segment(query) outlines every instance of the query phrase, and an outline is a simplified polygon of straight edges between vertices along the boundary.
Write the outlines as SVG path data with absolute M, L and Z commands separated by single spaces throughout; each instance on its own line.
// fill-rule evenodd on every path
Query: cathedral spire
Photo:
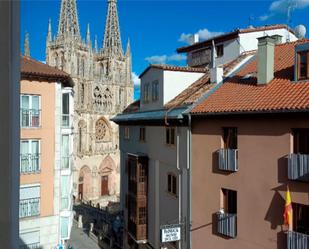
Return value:
M 103 47 L 103 53 L 105 53 L 111 55 L 116 55 L 123 56 L 122 46 L 120 32 L 118 15 L 117 6 L 117 0 L 108 0 L 108 6 L 106 22 L 104 38 Z
M 132 56 L 131 55 L 131 50 L 130 39 L 128 39 L 126 50 L 126 57 Z
M 76 0 L 61 0 L 61 8 L 59 22 L 57 39 L 61 38 L 65 36 L 75 37 L 79 39 L 80 39 L 80 32 L 78 18 L 77 11 Z
M 87 44 L 90 48 L 91 45 L 91 41 L 90 32 L 90 25 L 88 22 L 87 29 L 87 35 L 86 33 Z
M 98 53 L 98 47 L 97 36 L 95 36 L 94 47 L 95 54 L 96 53 Z
M 47 43 L 48 43 L 52 41 L 52 30 L 51 23 L 51 19 L 49 19 L 48 28 L 47 41 L 46 39 Z
M 26 30 L 24 44 L 24 56 L 29 57 L 30 57 L 30 45 L 29 38 L 29 34 Z

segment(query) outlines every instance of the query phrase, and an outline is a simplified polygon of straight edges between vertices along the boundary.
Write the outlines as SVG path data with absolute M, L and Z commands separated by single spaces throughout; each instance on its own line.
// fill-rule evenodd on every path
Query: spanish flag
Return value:
M 286 199 L 284 215 L 284 224 L 287 225 L 288 225 L 289 231 L 292 231 L 293 229 L 293 214 L 291 198 L 290 192 L 288 187 L 287 186 Z

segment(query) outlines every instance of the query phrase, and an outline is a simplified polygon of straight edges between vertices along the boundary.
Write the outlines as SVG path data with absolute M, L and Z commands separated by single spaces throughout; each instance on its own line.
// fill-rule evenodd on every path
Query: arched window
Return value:
M 99 118 L 101 119 L 97 120 L 95 128 L 95 137 L 97 142 L 105 142 L 110 140 L 109 128 L 107 122 L 104 118 Z
M 80 120 L 78 124 L 78 152 L 80 153 L 84 152 L 84 149 L 86 145 L 86 130 L 87 126 L 85 121 L 84 120 Z
M 85 77 L 85 59 L 83 56 L 81 59 L 81 73 L 82 77 Z
M 81 83 L 80 96 L 80 101 L 81 105 L 84 105 L 85 91 L 85 87 L 83 83 Z
M 78 76 L 80 73 L 80 59 L 78 54 L 77 56 L 77 66 L 76 71 Z
M 58 68 L 59 61 L 58 60 L 58 55 L 56 52 L 54 55 L 54 66 Z

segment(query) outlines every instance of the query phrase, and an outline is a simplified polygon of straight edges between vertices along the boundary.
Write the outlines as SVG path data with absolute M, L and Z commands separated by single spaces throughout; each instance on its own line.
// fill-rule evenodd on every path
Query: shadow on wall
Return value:
M 286 183 L 288 180 L 288 160 L 287 155 L 278 159 L 278 171 L 277 169 L 278 175 L 278 182 L 281 183 Z
M 275 192 L 270 204 L 270 205 L 265 217 L 265 220 L 269 222 L 270 224 L 271 229 L 274 230 L 281 226 L 281 231 L 282 229 L 283 219 L 283 215 L 284 211 L 285 201 L 277 189 Z

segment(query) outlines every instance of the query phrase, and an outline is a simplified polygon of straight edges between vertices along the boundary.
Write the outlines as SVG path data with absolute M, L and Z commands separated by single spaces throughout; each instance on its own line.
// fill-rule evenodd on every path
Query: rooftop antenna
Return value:
M 287 39 L 286 37 L 287 42 L 290 42 L 290 36 L 289 27 L 292 25 L 290 25 L 292 21 L 292 17 L 293 5 L 291 0 L 290 0 L 288 4 L 287 13 Z

